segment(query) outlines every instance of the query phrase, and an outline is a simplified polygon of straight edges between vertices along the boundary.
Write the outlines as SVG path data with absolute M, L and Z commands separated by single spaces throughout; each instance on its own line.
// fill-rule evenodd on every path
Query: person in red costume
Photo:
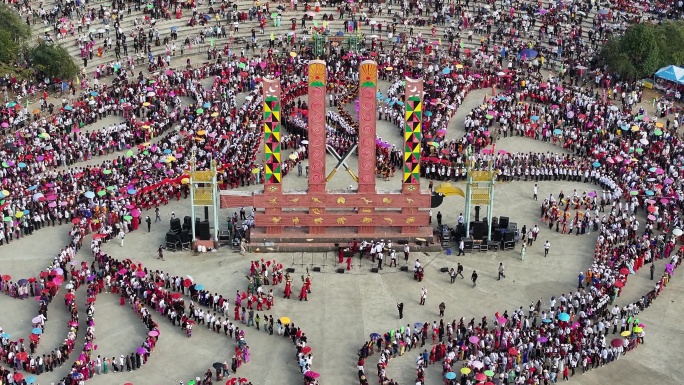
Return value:
M 285 285 L 284 294 L 284 298 L 285 298 L 289 299 L 291 295 L 292 290 L 291 289 L 291 280 L 289 279 L 288 278 Z

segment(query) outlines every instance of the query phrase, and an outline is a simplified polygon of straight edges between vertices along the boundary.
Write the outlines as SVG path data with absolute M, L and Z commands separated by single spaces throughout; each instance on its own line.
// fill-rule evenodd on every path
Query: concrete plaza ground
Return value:
M 313 368 L 321 373 L 321 384 L 355 384 L 357 350 L 372 332 L 382 333 L 403 324 L 438 320 L 438 303 L 446 302 L 446 320 L 487 316 L 529 304 L 575 290 L 577 274 L 589 267 L 596 242 L 595 233 L 583 236 L 560 235 L 541 225 L 540 241 L 528 249 L 525 261 L 519 259 L 519 244 L 515 251 L 474 254 L 459 257 L 438 253 L 416 255 L 426 267 L 426 279 L 421 283 L 413 281 L 411 273 L 387 267 L 379 275 L 369 272 L 370 262 L 355 260 L 352 272 L 336 275 L 333 255 L 302 253 L 241 255 L 226 247 L 216 252 L 194 256 L 187 252 L 165 253 L 166 261 L 156 260 L 156 248 L 163 243 L 170 212 L 182 217 L 189 214 L 188 201 L 182 200 L 160 208 L 164 222 L 153 224 L 151 234 L 140 230 L 127 236 L 123 248 L 113 241 L 105 245 L 104 251 L 120 259 L 126 258 L 143 262 L 149 269 L 162 270 L 173 275 L 190 275 L 209 290 L 223 294 L 232 302 L 235 290 L 246 290 L 249 261 L 255 259 L 274 259 L 288 267 L 294 267 L 293 290 L 297 293 L 301 286 L 299 278 L 308 266 L 322 266 L 321 273 L 313 273 L 313 291 L 308 302 L 282 299 L 283 284 L 273 289 L 276 294 L 275 308 L 265 314 L 289 317 L 307 333 L 314 355 Z M 646 344 L 609 366 L 572 378 L 573 383 L 585 385 L 623 383 L 681 384 L 684 375 L 680 363 L 684 338 L 682 323 L 684 284 L 676 274 L 662 296 L 639 317 L 646 326 Z M 96 385 L 131 383 L 136 385 L 185 383 L 202 374 L 215 362 L 230 361 L 235 343 L 197 326 L 191 339 L 158 315 L 153 315 L 161 328 L 161 336 L 149 363 L 136 372 L 98 376 L 90 382 Z M 288 340 L 251 329 L 245 334 L 253 358 L 237 372 L 257 385 L 301 384 L 294 348 Z M 130 354 L 145 338 L 145 330 L 129 308 L 119 306 L 118 296 L 103 294 L 97 300 L 95 313 L 97 354 L 108 357 Z M 67 226 L 39 230 L 33 235 L 0 248 L 0 272 L 18 278 L 35 276 L 67 242 Z M 520 226 L 538 224 L 539 202 L 532 201 L 532 185 L 529 181 L 496 185 L 494 216 L 507 215 Z M 28 335 L 31 319 L 38 309 L 34 300 L 19 301 L 0 295 L 0 326 L 11 335 Z M 48 352 L 66 336 L 67 310 L 59 297 L 49 306 L 49 320 L 38 353 Z M 412 384 L 415 377 L 414 352 L 390 361 L 388 375 L 403 384 Z M 559 151 L 551 145 L 520 138 L 507 138 L 498 142 L 497 147 L 510 151 Z M 651 288 L 646 268 L 631 279 L 618 303 L 631 302 Z M 460 138 L 465 114 L 482 101 L 485 91 L 477 91 L 470 94 L 449 129 L 449 137 Z M 438 271 L 442 267 L 455 267 L 457 262 L 463 263 L 466 277 L 476 268 L 481 277 L 475 290 L 467 278 L 450 285 L 448 275 Z M 465 205 L 461 197 L 448 197 L 433 213 L 442 212 L 445 223 L 453 225 Z M 592 186 L 580 183 L 546 182 L 540 184 L 540 198 L 551 193 L 591 190 Z M 381 121 L 377 130 L 382 138 L 398 145 L 401 139 L 397 129 Z M 67 373 L 69 364 L 54 372 L 40 375 L 38 384 L 55 383 Z M 294 173 L 284 179 L 285 189 L 303 189 L 307 181 Z M 441 384 L 441 368 L 437 364 L 427 369 L 427 384 Z M 346 173 L 337 173 L 330 188 L 343 188 L 352 183 Z M 396 175 L 391 182 L 378 181 L 378 188 L 399 188 L 400 179 Z M 506 264 L 506 280 L 495 281 L 499 262 Z M 417 305 L 421 287 L 428 288 L 427 306 Z M 375 382 L 375 360 L 370 358 L 366 367 L 371 380 Z M 547 239 L 552 243 L 550 257 L 544 258 L 541 243 Z M 404 322 L 399 323 L 396 302 L 405 302 Z M 86 246 L 77 256 L 80 261 L 92 261 Z M 235 210 L 222 210 L 220 218 L 224 219 Z M 82 310 L 84 294 L 82 289 L 77 297 Z M 657 272 L 665 266 L 659 261 Z M 81 349 L 82 335 L 76 350 Z

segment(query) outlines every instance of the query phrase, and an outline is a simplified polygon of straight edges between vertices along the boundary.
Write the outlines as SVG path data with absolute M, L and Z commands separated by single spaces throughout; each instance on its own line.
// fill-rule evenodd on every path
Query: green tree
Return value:
M 0 62 L 11 64 L 18 58 L 22 44 L 30 38 L 31 34 L 31 28 L 22 20 L 18 14 L 5 4 L 0 4 L 0 48 Z
M 41 42 L 31 50 L 31 63 L 33 67 L 40 71 L 46 76 L 52 79 L 56 78 L 65 79 L 69 79 L 74 77 L 79 73 L 79 69 L 73 58 L 63 46 L 58 44 L 50 44 Z

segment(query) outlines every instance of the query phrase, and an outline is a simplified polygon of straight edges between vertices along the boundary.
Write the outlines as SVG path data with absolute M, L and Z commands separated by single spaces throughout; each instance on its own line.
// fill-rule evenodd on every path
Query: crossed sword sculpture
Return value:
M 326 145 L 328 152 L 332 154 L 336 158 L 338 162 L 337 164 L 327 177 L 325 182 L 329 182 L 333 177 L 339 168 L 343 166 L 355 182 L 358 182 L 358 177 L 354 173 L 348 166 L 346 162 L 349 157 L 353 154 L 356 149 L 358 145 L 354 144 L 348 152 L 344 156 L 340 156 L 334 148 L 330 145 Z

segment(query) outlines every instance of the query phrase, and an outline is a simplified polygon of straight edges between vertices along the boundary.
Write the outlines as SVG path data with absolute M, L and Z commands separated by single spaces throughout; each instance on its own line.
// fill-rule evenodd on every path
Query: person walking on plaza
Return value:
M 655 266 L 653 262 L 650 267 L 650 280 L 654 280 L 654 276 Z
M 159 221 L 161 221 L 160 212 L 159 207 L 156 207 L 155 210 L 155 223 Z
M 421 291 L 419 304 L 421 305 L 425 305 L 425 303 L 427 296 L 427 289 L 425 288 L 421 288 Z
M 158 251 L 158 255 L 157 259 L 162 259 L 160 260 L 164 261 L 163 250 L 163 246 L 161 245 L 159 245 Z
M 464 278 L 463 273 L 463 269 L 464 269 L 462 264 L 458 263 L 457 266 L 456 276 L 460 275 L 463 280 Z
M 536 202 L 538 199 L 538 186 L 535 182 L 535 184 L 533 188 L 533 198 Z
M 118 236 L 118 237 L 120 240 L 120 246 L 123 247 L 124 243 L 125 234 L 123 230 L 120 230 Z
M 403 319 L 403 312 L 404 304 L 402 303 L 397 303 L 397 307 L 399 315 L 399 319 Z
M 455 282 L 457 273 L 456 272 L 454 268 L 452 267 L 449 273 L 450 275 L 450 279 L 452 285 Z
M 550 247 L 550 243 L 547 239 L 544 244 L 544 247 L 545 257 L 547 257 L 549 252 Z
M 473 283 L 473 289 L 476 285 L 477 279 L 478 279 L 478 275 L 476 271 L 477 270 L 474 270 L 471 276 L 471 279 Z
M 146 216 L 145 222 L 146 222 L 148 229 L 148 233 L 151 232 L 151 222 L 152 224 L 150 216 Z
M 446 306 L 444 302 L 441 302 L 439 305 L 438 310 L 439 308 L 439 315 L 440 317 L 444 317 L 445 308 Z
M 458 251 L 459 249 L 457 257 L 458 256 L 465 255 L 464 250 L 464 246 L 465 246 L 463 237 L 461 238 L 459 242 Z
M 500 263 L 498 270 L 498 279 L 496 280 L 501 280 L 502 277 L 505 278 L 505 268 L 503 264 L 504 263 Z

